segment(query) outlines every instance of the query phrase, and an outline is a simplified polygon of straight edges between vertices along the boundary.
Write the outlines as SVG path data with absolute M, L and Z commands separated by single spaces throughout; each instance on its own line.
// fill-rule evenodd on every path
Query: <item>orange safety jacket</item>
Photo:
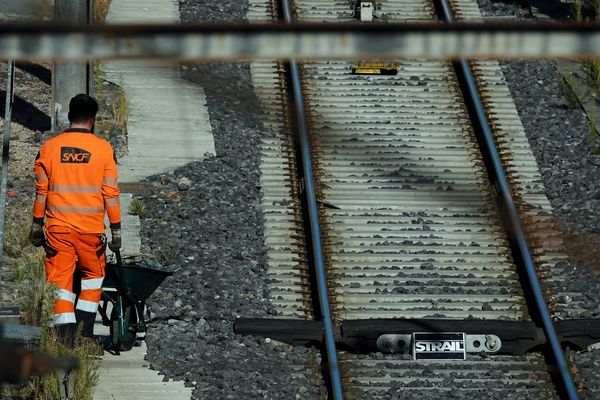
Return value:
M 34 167 L 36 178 L 36 195 L 33 216 L 35 222 L 43 223 L 45 214 L 47 228 L 54 226 L 64 226 L 69 227 L 80 233 L 92 233 L 99 234 L 105 232 L 104 219 L 105 210 L 108 215 L 111 229 L 120 229 L 120 210 L 119 197 L 120 193 L 117 183 L 117 169 L 113 148 L 108 142 L 94 135 L 88 129 L 68 129 L 63 133 L 47 141 L 38 152 Z

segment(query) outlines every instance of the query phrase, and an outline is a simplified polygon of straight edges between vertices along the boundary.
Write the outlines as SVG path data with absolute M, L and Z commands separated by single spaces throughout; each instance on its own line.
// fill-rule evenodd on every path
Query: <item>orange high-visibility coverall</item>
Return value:
M 120 229 L 119 189 L 117 183 L 117 169 L 113 150 L 110 144 L 84 129 L 68 129 L 63 133 L 47 141 L 40 150 L 34 165 L 36 177 L 36 198 L 34 202 L 34 220 L 41 223 L 46 216 L 46 233 L 49 246 L 59 252 L 54 256 L 46 255 L 46 273 L 48 281 L 58 285 L 58 294 L 54 310 L 54 324 L 75 323 L 75 295 L 73 291 L 73 276 L 76 268 L 82 272 L 81 289 L 76 308 L 85 312 L 96 313 L 101 296 L 105 265 L 105 250 L 106 244 L 104 220 L 106 210 L 112 229 Z

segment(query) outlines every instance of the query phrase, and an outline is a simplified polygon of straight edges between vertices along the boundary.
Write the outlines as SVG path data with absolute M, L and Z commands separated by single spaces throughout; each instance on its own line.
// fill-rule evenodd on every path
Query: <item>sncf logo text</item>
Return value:
M 61 147 L 61 163 L 89 163 L 91 157 L 91 153 L 83 149 L 72 147 Z

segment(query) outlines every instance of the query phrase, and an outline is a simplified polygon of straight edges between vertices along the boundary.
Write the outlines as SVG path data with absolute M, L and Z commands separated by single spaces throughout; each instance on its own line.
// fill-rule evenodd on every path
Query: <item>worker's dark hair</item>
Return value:
M 95 118 L 98 111 L 98 104 L 94 98 L 85 94 L 78 94 L 70 100 L 68 118 L 71 123 L 82 123 Z

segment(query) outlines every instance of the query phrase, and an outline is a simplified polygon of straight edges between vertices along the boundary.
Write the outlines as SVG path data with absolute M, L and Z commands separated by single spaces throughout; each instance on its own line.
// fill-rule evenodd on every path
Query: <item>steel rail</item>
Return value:
M 305 114 L 300 75 L 297 62 L 292 58 L 289 62 L 291 80 L 295 109 L 301 155 L 310 228 L 315 271 L 321 315 L 324 331 L 324 339 L 332 390 L 332 398 L 336 400 L 342 400 L 344 397 L 335 339 L 333 323 L 328 295 L 328 287 L 321 238 L 321 232 L 313 177 L 311 153 Z M 280 0 L 285 24 L 289 24 L 293 22 L 291 7 L 288 0 Z
M 0 181 L 0 283 L 2 279 L 3 261 L 5 235 L 5 218 L 6 210 L 7 188 L 8 172 L 9 150 L 12 113 L 14 86 L 14 80 L 15 62 L 11 59 L 8 63 L 5 109 L 3 136 L 2 159 L 2 169 Z
M 184 61 L 238 59 L 320 59 L 327 60 L 342 59 L 349 60 L 387 57 L 443 59 L 556 58 L 591 57 L 600 55 L 600 24 L 591 25 L 478 23 L 447 25 L 437 23 L 337 24 L 230 24 L 178 25 L 63 26 L 51 25 L 0 25 L 0 59 L 79 61 L 93 59 L 134 58 L 148 57 L 163 58 L 176 58 Z
M 455 63 L 464 78 L 467 91 L 466 95 L 473 106 L 476 117 L 476 122 L 480 130 L 485 148 L 485 153 L 490 159 L 491 175 L 497 187 L 501 203 L 509 220 L 509 234 L 513 234 L 516 241 L 516 246 L 520 260 L 524 265 L 528 284 L 535 301 L 535 305 L 554 359 L 558 367 L 560 375 L 560 383 L 570 400 L 578 400 L 578 395 L 565 358 L 538 279 L 535 266 L 527 243 L 518 212 L 512 196 L 509 184 L 495 142 L 477 86 L 469 63 L 465 60 L 461 60 Z M 449 24 L 454 22 L 452 10 L 447 0 L 438 0 L 445 22 Z

